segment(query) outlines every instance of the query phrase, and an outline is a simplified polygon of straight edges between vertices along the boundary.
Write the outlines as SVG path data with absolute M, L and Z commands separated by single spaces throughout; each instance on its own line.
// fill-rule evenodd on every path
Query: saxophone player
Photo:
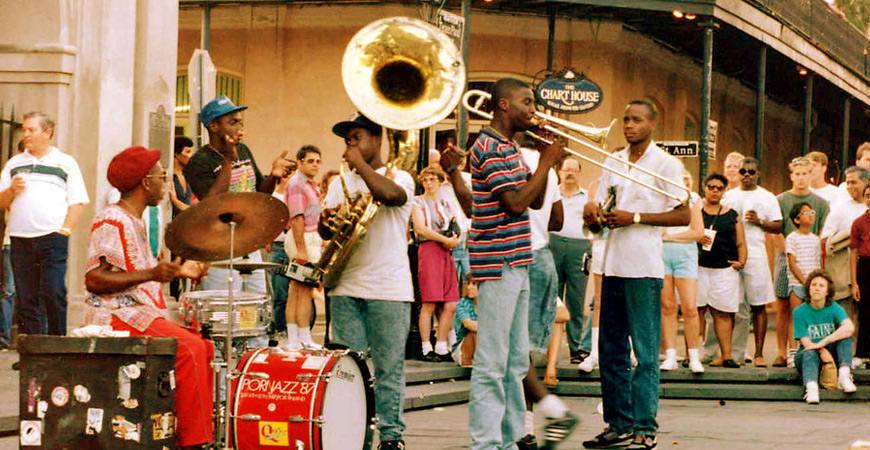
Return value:
M 336 123 L 332 129 L 333 133 L 344 140 L 346 148 L 343 158 L 352 171 L 334 179 L 328 189 L 320 229 L 323 239 L 330 239 L 324 222 L 346 200 L 342 178 L 350 196 L 367 192 L 381 205 L 359 245 L 350 255 L 337 283 L 329 292 L 329 304 L 332 321 L 332 342 L 360 352 L 370 349 L 377 383 L 375 387 L 375 403 L 380 439 L 379 450 L 396 450 L 404 448 L 403 435 L 405 425 L 402 416 L 405 384 L 404 365 L 405 342 L 409 331 L 410 306 L 413 300 L 413 287 L 407 251 L 406 229 L 411 213 L 415 185 L 411 175 L 404 171 L 386 167 L 381 157 L 382 127 L 361 114 L 356 114 L 352 119 Z

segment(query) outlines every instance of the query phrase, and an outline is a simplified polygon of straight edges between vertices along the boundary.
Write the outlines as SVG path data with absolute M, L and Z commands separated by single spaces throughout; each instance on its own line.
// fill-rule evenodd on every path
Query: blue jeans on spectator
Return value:
M 819 378 L 821 363 L 819 354 L 819 350 L 806 350 L 801 347 L 795 355 L 794 358 L 795 367 L 802 376 L 804 387 L 809 382 L 818 382 Z M 852 338 L 850 337 L 829 344 L 825 347 L 832 355 L 838 367 L 849 367 L 851 363 L 852 353 Z
M 528 372 L 529 356 L 528 321 L 529 295 L 529 276 L 527 267 L 510 267 L 505 263 L 502 267 L 502 279 L 480 282 L 478 290 L 478 323 L 477 344 L 471 378 L 469 413 L 470 421 L 469 425 L 472 442 L 471 450 L 516 449 L 515 442 L 524 435 L 523 423 L 525 404 L 522 382 Z
M 590 352 L 590 344 L 586 337 L 581 338 L 584 322 L 584 314 L 583 307 L 585 298 L 588 276 L 581 270 L 583 255 L 591 249 L 591 244 L 589 240 L 568 238 L 551 233 L 549 246 L 552 253 L 559 282 L 558 291 L 560 296 L 564 292 L 563 300 L 570 314 L 570 319 L 566 325 L 569 349 L 572 354 L 581 351 Z M 587 326 L 588 331 L 592 326 Z M 587 333 L 591 338 L 591 333 Z
M 558 294 L 558 279 L 552 253 L 547 246 L 533 251 L 534 262 L 529 268 L 529 306 L 528 310 L 529 342 L 530 350 L 546 354 L 552 328 L 556 314 L 556 298 Z
M 604 420 L 616 433 L 632 433 L 640 435 L 655 435 L 657 428 L 656 420 L 659 391 L 659 367 L 658 359 L 661 329 L 660 322 L 662 280 L 655 278 L 626 278 L 605 276 L 603 280 L 600 321 L 599 355 L 603 404 Z M 629 336 L 639 365 L 631 371 Z
M 11 256 L 11 245 L 5 245 L 2 247 L 3 255 L 3 269 L 2 292 L 0 295 L 0 344 L 7 346 L 11 343 L 11 336 L 13 312 L 13 308 L 15 297 L 15 285 L 13 275 Z
M 287 330 L 285 312 L 288 295 L 289 285 L 289 279 L 282 273 L 278 269 L 269 271 L 271 283 L 272 291 L 273 321 L 272 326 L 272 332 L 283 332 Z M 288 263 L 288 258 L 285 250 L 283 241 L 275 241 L 272 244 L 268 258 L 271 262 L 284 265 Z
M 463 233 L 459 245 L 452 250 L 452 254 L 456 267 L 456 271 L 460 289 L 460 295 L 462 295 L 462 291 L 461 289 L 463 281 L 470 273 L 470 265 L 469 256 L 467 250 L 467 234 Z
M 17 302 L 16 309 L 20 332 L 28 334 L 45 334 L 62 336 L 66 334 L 67 316 L 67 289 L 65 283 L 67 264 L 69 238 L 61 233 L 52 233 L 47 235 L 31 238 L 11 237 L 12 257 L 13 270 L 17 292 Z
M 409 332 L 411 307 L 413 303 L 355 298 L 340 296 L 330 296 L 329 304 L 333 326 L 331 342 L 346 346 L 352 350 L 360 352 L 370 350 L 374 367 L 375 385 L 375 407 L 381 441 L 402 439 L 405 427 L 402 415 L 405 386 L 405 374 L 404 367 L 405 345 Z

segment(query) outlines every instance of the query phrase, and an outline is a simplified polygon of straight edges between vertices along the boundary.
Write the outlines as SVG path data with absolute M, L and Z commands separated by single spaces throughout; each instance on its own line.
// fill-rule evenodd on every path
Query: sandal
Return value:
M 559 382 L 558 378 L 554 375 L 546 375 L 544 378 L 543 383 L 546 387 L 551 388 L 556 388 Z
M 722 367 L 725 368 L 740 368 L 740 365 L 733 359 L 728 359 L 722 361 Z
M 772 364 L 772 367 L 786 367 L 787 363 L 785 358 L 781 356 L 778 356 L 774 361 Z
M 753 361 L 753 365 L 756 367 L 765 368 L 767 367 L 766 362 L 763 357 L 755 357 Z

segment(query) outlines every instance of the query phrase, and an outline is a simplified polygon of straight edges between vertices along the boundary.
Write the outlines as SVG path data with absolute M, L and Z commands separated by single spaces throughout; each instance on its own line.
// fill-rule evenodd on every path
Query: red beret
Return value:
M 150 149 L 140 146 L 136 146 L 127 148 L 115 156 L 111 161 L 108 167 L 107 176 L 109 183 L 123 193 L 124 192 L 134 189 L 147 175 L 153 167 L 159 160 L 161 156 L 161 151 L 154 149 Z

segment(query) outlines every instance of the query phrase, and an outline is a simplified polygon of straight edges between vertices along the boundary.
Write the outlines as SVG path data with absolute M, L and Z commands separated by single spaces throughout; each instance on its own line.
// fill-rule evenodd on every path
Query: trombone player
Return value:
M 660 301 L 664 272 L 662 243 L 658 227 L 687 225 L 690 217 L 689 209 L 677 200 L 689 194 L 686 190 L 666 180 L 681 180 L 684 168 L 677 159 L 660 149 L 651 139 L 657 123 L 658 111 L 652 102 L 644 100 L 631 100 L 625 109 L 623 120 L 623 134 L 629 146 L 606 160 L 605 164 L 609 169 L 602 172 L 595 201 L 602 202 L 611 188 L 616 188 L 616 204 L 612 211 L 603 214 L 594 200 L 584 207 L 584 223 L 591 223 L 601 220 L 611 229 L 605 248 L 600 323 L 599 351 L 605 430 L 594 438 L 583 443 L 585 448 L 593 449 L 629 446 L 633 449 L 656 449 L 657 414 L 659 385 L 658 355 L 660 344 Z M 658 175 L 654 177 L 639 170 L 631 170 L 632 175 L 674 196 L 667 196 L 613 173 L 629 171 L 625 160 Z M 629 336 L 639 365 L 631 372 Z

